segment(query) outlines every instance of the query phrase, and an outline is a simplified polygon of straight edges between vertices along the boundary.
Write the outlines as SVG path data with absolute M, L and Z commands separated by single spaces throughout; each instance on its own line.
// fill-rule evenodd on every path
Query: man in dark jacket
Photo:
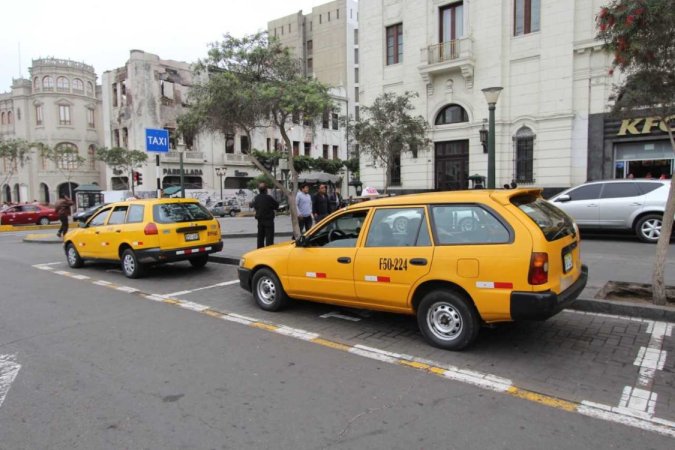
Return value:
M 315 195 L 312 200 L 312 205 L 314 218 L 317 223 L 324 218 L 331 212 L 330 207 L 329 199 L 327 195 L 327 187 L 325 184 L 321 184 L 318 191 Z
M 256 211 L 255 217 L 258 221 L 257 244 L 257 249 L 274 243 L 274 224 L 275 212 L 279 206 L 278 202 L 271 196 L 267 192 L 267 187 L 265 183 L 260 183 L 258 187 L 259 193 L 254 199 L 251 205 Z
M 68 231 L 68 223 L 69 217 L 71 213 L 71 207 L 74 203 L 69 197 L 65 195 L 61 195 L 59 199 L 55 205 L 55 211 L 59 218 L 61 225 L 57 233 L 57 237 L 63 237 Z

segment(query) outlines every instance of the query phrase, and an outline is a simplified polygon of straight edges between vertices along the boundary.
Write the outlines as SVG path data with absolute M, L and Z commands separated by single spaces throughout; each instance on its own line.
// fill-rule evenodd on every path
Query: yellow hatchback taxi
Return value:
M 83 225 L 67 233 L 64 239 L 64 247 L 68 264 L 73 268 L 80 268 L 86 260 L 120 261 L 123 274 L 131 279 L 142 276 L 147 265 L 161 263 L 187 260 L 195 267 L 203 267 L 208 262 L 208 254 L 220 251 L 223 246 L 219 222 L 195 199 L 183 199 L 166 198 L 133 200 L 112 203 L 102 208 Z
M 475 341 L 482 324 L 519 320 L 543 320 L 555 314 L 575 300 L 586 285 L 589 270 L 581 264 L 578 228 L 570 217 L 543 199 L 539 189 L 516 189 L 512 190 L 478 190 L 416 194 L 369 201 L 337 211 L 316 225 L 295 242 L 282 243 L 246 253 L 240 261 L 239 275 L 240 285 L 253 293 L 255 301 L 264 310 L 275 311 L 284 307 L 291 298 L 359 308 L 415 315 L 422 334 L 431 345 L 457 351 Z

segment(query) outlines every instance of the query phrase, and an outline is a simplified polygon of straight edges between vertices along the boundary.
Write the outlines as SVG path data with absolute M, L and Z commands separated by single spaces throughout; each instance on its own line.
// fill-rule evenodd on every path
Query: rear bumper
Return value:
M 219 242 L 211 244 L 199 246 L 174 249 L 164 250 L 157 248 L 135 251 L 139 262 L 144 263 L 162 262 L 181 261 L 221 251 L 223 247 L 223 242 L 219 240 Z
M 252 291 L 251 282 L 251 270 L 249 269 L 239 267 L 238 269 L 238 273 L 240 284 L 241 287 L 246 290 L 250 292 Z
M 528 320 L 544 320 L 549 318 L 556 314 L 576 300 L 585 287 L 588 279 L 588 266 L 582 265 L 580 277 L 570 286 L 564 291 L 558 294 L 549 291 L 545 292 L 529 292 L 515 291 L 511 293 L 510 306 L 511 317 L 513 321 Z

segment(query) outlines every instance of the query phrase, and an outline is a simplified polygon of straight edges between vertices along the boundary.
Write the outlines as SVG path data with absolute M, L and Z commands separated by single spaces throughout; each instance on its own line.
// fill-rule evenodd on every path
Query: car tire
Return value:
M 205 266 L 207 264 L 208 260 L 208 255 L 202 255 L 197 257 L 189 259 L 190 264 L 195 268 L 201 268 Z
M 138 260 L 137 256 L 133 250 L 128 248 L 123 251 L 121 259 L 121 268 L 123 273 L 126 277 L 134 279 L 142 276 L 144 272 L 144 267 Z
M 639 219 L 635 227 L 635 231 L 638 238 L 640 241 L 648 243 L 656 243 L 660 237 L 662 225 L 662 216 L 658 214 L 647 214 Z
M 235 217 L 237 214 L 238 213 L 234 210 L 230 210 L 229 214 L 231 217 Z
M 73 243 L 68 243 L 66 247 L 66 252 L 67 262 L 70 268 L 80 268 L 84 265 L 84 261 L 83 261 Z
M 255 272 L 252 281 L 253 295 L 256 302 L 261 309 L 268 311 L 278 311 L 282 309 L 287 305 L 289 300 L 279 279 L 273 271 L 267 268 L 263 268 Z
M 41 217 L 38 221 L 38 224 L 41 225 L 49 225 L 50 222 L 49 218 L 45 217 Z
M 450 290 L 440 289 L 427 293 L 419 304 L 417 311 L 417 319 L 420 330 L 427 341 L 433 346 L 448 350 L 461 350 L 468 346 L 477 338 L 480 327 L 479 315 L 474 307 L 466 297 Z
M 399 217 L 394 220 L 393 225 L 393 231 L 403 234 L 406 233 L 408 226 L 408 219 L 404 217 Z

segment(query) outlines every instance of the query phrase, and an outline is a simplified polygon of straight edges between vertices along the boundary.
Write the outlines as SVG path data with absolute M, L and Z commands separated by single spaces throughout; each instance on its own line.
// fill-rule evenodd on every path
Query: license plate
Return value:
M 563 258 L 564 266 L 564 272 L 566 273 L 570 271 L 573 267 L 573 257 L 571 252 L 566 254 L 565 254 Z
M 194 241 L 199 240 L 199 233 L 186 233 L 185 236 L 185 240 L 188 241 Z

